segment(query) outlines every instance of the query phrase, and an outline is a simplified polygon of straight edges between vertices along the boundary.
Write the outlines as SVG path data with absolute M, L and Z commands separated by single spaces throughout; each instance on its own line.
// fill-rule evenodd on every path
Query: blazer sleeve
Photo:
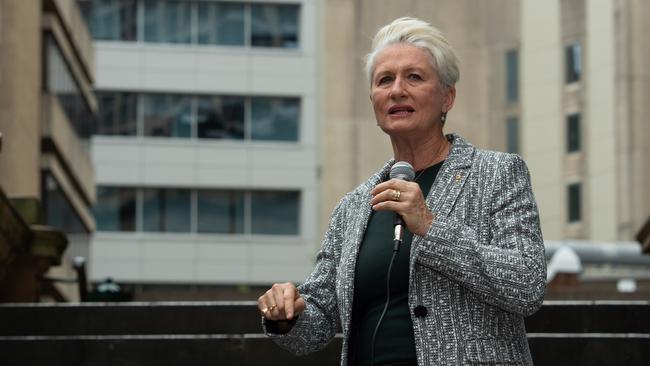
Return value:
M 272 338 L 278 345 L 296 354 L 305 354 L 317 351 L 325 347 L 335 335 L 339 321 L 339 316 L 336 293 L 336 277 L 342 239 L 345 197 L 336 207 L 332 216 L 320 249 L 317 255 L 315 268 L 305 282 L 298 287 L 299 293 L 304 298 L 306 306 L 305 311 L 296 318 L 294 325 L 289 325 L 290 329 L 286 329 L 286 323 L 283 334 L 278 333 L 278 329 L 283 329 L 275 324 L 262 318 L 263 327 L 266 334 Z
M 525 316 L 534 313 L 542 304 L 546 282 L 546 266 L 543 241 L 539 221 L 538 209 L 532 191 L 529 173 L 525 162 L 517 154 L 501 154 L 503 160 L 497 163 L 492 193 L 485 201 L 490 206 L 488 222 L 489 232 L 479 234 L 475 229 L 464 224 L 446 218 L 436 219 L 416 250 L 416 262 L 449 278 L 459 282 L 482 300 L 510 312 Z

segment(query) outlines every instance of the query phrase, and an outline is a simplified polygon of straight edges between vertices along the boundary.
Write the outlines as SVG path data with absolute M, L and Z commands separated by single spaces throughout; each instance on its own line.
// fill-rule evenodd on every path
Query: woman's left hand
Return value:
M 418 184 L 414 182 L 409 182 L 396 179 L 392 179 L 376 186 L 371 192 L 373 196 L 371 203 L 373 210 L 380 211 L 393 211 L 401 215 L 408 229 L 414 234 L 424 236 L 429 229 L 434 219 L 434 215 L 428 209 L 422 192 Z

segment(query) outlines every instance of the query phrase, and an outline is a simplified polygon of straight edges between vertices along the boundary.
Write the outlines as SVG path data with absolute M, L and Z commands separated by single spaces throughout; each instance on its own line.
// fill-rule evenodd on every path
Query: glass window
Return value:
M 98 186 L 97 189 L 97 201 L 94 212 L 98 231 L 135 231 L 136 224 L 136 190 L 132 188 Z
M 281 5 L 275 4 L 251 4 L 252 15 L 251 46 L 294 48 L 298 47 L 299 24 L 298 20 L 299 6 L 285 4 Z
M 238 234 L 244 232 L 244 192 L 235 191 L 199 190 L 197 195 L 198 223 L 197 228 L 199 233 L 213 233 Z
M 575 183 L 568 186 L 568 220 L 570 223 L 577 222 L 581 221 L 581 183 Z
M 251 228 L 252 234 L 292 235 L 297 235 L 299 232 L 299 216 L 300 196 L 299 192 L 289 191 L 255 191 L 251 193 Z
M 61 230 L 68 234 L 72 234 L 89 233 L 90 231 L 82 221 L 77 211 L 64 193 L 56 179 L 51 174 L 46 172 L 43 176 L 42 185 L 42 199 L 45 218 L 45 224 Z
M 198 5 L 198 44 L 204 44 L 227 45 L 245 45 L 244 33 L 244 3 L 230 3 L 200 2 Z
M 143 97 L 144 136 L 151 136 L 180 137 L 186 138 L 190 137 L 192 132 L 191 98 L 188 96 L 184 96 L 161 94 L 145 94 Z
M 506 53 L 506 98 L 508 102 L 514 102 L 518 101 L 518 75 L 519 71 L 518 68 L 518 54 L 517 50 L 508 50 Z
M 506 135 L 507 152 L 512 153 L 519 153 L 519 123 L 517 117 L 509 117 L 506 121 L 506 131 L 507 137 Z
M 197 130 L 199 138 L 231 139 L 244 139 L 244 97 L 223 97 L 198 97 L 198 104 Z
M 565 50 L 566 56 L 566 82 L 570 83 L 579 81 L 581 76 L 582 66 L 581 47 L 579 43 L 575 43 L 570 45 L 566 46 Z
M 154 189 L 148 188 L 143 190 L 143 230 L 150 232 L 190 232 L 191 210 L 190 190 L 184 189 Z
M 580 120 L 581 115 L 578 113 L 572 114 L 567 117 L 567 153 L 576 152 L 580 150 L 581 141 L 580 136 Z
M 156 0 L 146 0 L 144 4 L 144 42 L 151 42 L 174 43 L 191 43 L 191 15 L 190 8 L 193 3 L 188 1 Z
M 137 34 L 137 4 L 136 0 L 85 0 L 79 2 L 81 8 L 85 18 L 89 22 L 89 27 L 94 39 L 99 40 L 109 40 L 132 41 L 136 40 Z
M 81 92 L 79 87 L 71 72 L 67 63 L 60 50 L 58 45 L 52 36 L 48 34 L 45 39 L 46 45 L 46 70 L 44 84 L 46 91 L 56 96 L 65 114 L 78 136 L 85 138 L 89 136 L 93 133 L 96 117 L 89 107 L 84 96 Z
M 117 92 L 97 92 L 98 108 L 98 123 L 97 134 L 102 135 L 118 135 L 135 136 L 137 133 L 137 94 L 133 93 Z
M 252 116 L 251 139 L 256 140 L 293 141 L 298 141 L 299 132 L 300 102 L 299 98 L 277 98 L 255 97 L 251 99 L 251 112 Z

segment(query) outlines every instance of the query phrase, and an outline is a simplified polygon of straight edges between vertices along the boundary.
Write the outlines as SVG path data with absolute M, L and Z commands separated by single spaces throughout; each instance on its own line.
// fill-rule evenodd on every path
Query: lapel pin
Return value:
M 460 182 L 461 180 L 461 175 L 459 172 L 455 177 L 456 182 Z

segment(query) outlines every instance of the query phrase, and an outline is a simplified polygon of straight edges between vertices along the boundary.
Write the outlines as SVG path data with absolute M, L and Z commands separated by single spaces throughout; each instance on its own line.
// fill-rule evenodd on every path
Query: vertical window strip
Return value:
M 569 223 L 576 223 L 582 221 L 582 200 L 581 183 L 573 183 L 568 186 L 568 198 L 567 202 L 568 206 L 568 212 L 567 214 Z
M 507 152 L 511 153 L 515 153 L 520 154 L 520 141 L 519 122 L 517 117 L 509 117 L 506 121 L 506 148 Z
M 565 47 L 565 54 L 566 82 L 567 84 L 580 81 L 581 77 L 582 67 L 582 59 L 581 48 L 580 43 L 576 42 Z
M 519 98 L 519 69 L 518 50 L 507 50 L 506 53 L 506 100 L 509 102 L 517 102 Z
M 581 148 L 581 115 L 582 114 L 578 113 L 567 115 L 567 124 L 566 128 L 567 142 L 567 153 L 578 152 Z

